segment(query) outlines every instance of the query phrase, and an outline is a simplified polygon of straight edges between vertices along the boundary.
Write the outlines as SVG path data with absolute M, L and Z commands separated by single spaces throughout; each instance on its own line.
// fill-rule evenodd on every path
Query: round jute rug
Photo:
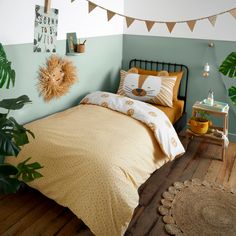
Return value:
M 161 205 L 158 209 L 161 215 L 163 215 L 163 220 L 165 224 L 165 230 L 171 235 L 184 236 L 218 236 L 222 235 L 229 236 L 236 236 L 236 192 L 226 189 L 222 186 L 205 181 L 201 181 L 197 178 L 192 180 L 187 180 L 184 182 L 177 182 L 168 188 L 168 191 L 164 192 L 162 196 Z

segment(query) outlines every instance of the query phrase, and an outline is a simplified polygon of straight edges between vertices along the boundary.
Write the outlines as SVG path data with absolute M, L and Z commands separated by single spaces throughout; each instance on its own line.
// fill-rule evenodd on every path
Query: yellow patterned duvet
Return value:
M 39 161 L 44 167 L 41 171 L 44 177 L 33 181 L 30 185 L 58 203 L 71 209 L 72 212 L 82 219 L 95 235 L 102 236 L 111 236 L 122 235 L 125 231 L 131 219 L 134 208 L 138 205 L 138 201 L 139 197 L 137 191 L 138 187 L 146 180 L 155 169 L 160 167 L 169 159 L 162 152 L 151 130 L 144 124 L 126 115 L 100 106 L 92 105 L 80 105 L 65 111 L 31 123 L 26 126 L 35 133 L 36 138 L 23 148 L 18 158 L 12 160 L 16 163 L 21 161 L 27 157 L 32 156 L 32 161 Z

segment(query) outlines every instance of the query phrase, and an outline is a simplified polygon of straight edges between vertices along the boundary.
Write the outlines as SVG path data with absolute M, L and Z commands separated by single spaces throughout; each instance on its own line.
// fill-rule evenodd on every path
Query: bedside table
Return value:
M 209 131 L 205 134 L 199 134 L 195 133 L 188 128 L 186 131 L 186 134 L 188 139 L 192 139 L 193 137 L 197 137 L 204 138 L 208 140 L 212 140 L 215 143 L 220 145 L 222 149 L 222 161 L 224 161 L 225 155 L 225 151 L 227 146 L 228 136 L 228 115 L 229 107 L 226 107 L 223 111 L 214 109 L 209 106 L 203 106 L 197 101 L 192 107 L 192 115 L 193 117 L 196 116 L 197 112 L 200 111 L 204 111 L 213 116 L 220 117 L 224 118 L 223 119 L 223 123 L 222 127 L 211 126 L 210 129 L 213 130 L 213 129 L 221 132 L 223 135 L 222 137 L 215 135 L 213 132 Z

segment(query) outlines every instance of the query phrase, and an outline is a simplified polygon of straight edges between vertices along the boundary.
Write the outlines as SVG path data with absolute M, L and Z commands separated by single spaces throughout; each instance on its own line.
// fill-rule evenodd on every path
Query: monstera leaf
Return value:
M 17 156 L 21 150 L 21 146 L 29 143 L 28 134 L 30 134 L 34 139 L 34 134 L 16 121 L 13 117 L 9 117 L 9 113 L 13 110 L 17 110 L 22 109 L 24 105 L 31 102 L 28 96 L 24 95 L 17 98 L 6 99 L 0 100 L 0 194 L 15 193 L 20 188 L 22 181 L 27 182 L 33 181 L 35 179 L 43 176 L 37 171 L 43 167 L 37 162 L 27 164 L 30 158 L 20 163 L 16 166 L 11 165 L 4 162 L 6 156 Z M 4 50 L 2 44 L 0 44 L 0 90 L 5 85 L 8 90 L 11 84 L 14 86 L 15 80 L 15 71 L 11 67 L 11 63 L 7 60 L 5 51 Z
M 236 78 L 236 52 L 233 52 L 229 54 L 223 62 L 220 67 L 219 70 L 222 74 L 231 78 Z
M 24 161 L 20 163 L 16 167 L 10 164 L 0 164 L 0 193 L 5 193 L 5 194 L 17 192 L 22 182 L 19 180 L 21 179 L 25 182 L 30 182 L 34 180 L 35 179 L 42 177 L 42 173 L 41 175 L 37 170 L 41 169 L 43 167 L 37 162 L 36 162 L 28 164 L 26 163 L 31 159 L 29 158 Z
M 28 103 L 31 103 L 31 101 L 27 95 L 23 95 L 17 98 L 8 99 L 4 99 L 0 101 L 0 107 L 3 108 L 10 110 L 18 110 L 22 108 L 23 108 L 24 105 Z
M 17 168 L 16 167 L 9 164 L 0 164 L 0 193 L 6 193 L 4 194 L 12 193 L 16 193 L 19 188 L 21 183 L 18 179 L 14 177 L 19 172 Z
M 34 134 L 29 130 L 23 127 L 22 125 L 18 124 L 16 120 L 12 117 L 7 118 L 6 116 L 0 114 L 0 155 L 9 156 L 17 156 L 21 149 L 20 146 L 22 146 L 28 143 L 29 143 L 29 141 L 27 133 L 31 135 L 34 139 Z
M 235 106 L 236 104 L 236 87 L 233 86 L 228 89 L 228 94 Z
M 15 72 L 11 67 L 11 62 L 10 62 L 7 60 L 5 52 L 3 48 L 2 44 L 0 44 L 0 88 L 2 88 L 6 83 L 6 88 L 9 89 L 11 82 L 14 87 L 15 79 Z
M 26 163 L 32 158 L 29 158 L 24 161 L 18 164 L 17 166 L 18 172 L 16 176 L 17 178 L 21 178 L 24 182 L 30 182 L 34 180 L 35 179 L 42 177 L 42 173 L 41 175 L 37 170 L 43 168 L 38 162 L 34 162 L 29 164 Z

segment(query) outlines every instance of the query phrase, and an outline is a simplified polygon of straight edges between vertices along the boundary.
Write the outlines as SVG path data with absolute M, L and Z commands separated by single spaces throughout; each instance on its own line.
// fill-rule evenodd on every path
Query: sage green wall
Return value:
M 236 42 L 222 41 L 214 41 L 215 47 L 209 49 L 207 40 L 162 37 L 150 36 L 128 35 L 124 35 L 123 40 L 123 68 L 127 70 L 129 61 L 134 58 L 139 59 L 155 60 L 185 64 L 189 67 L 190 72 L 189 77 L 188 95 L 187 106 L 187 110 L 189 117 L 191 114 L 191 107 L 196 100 L 202 100 L 207 96 L 209 89 L 213 89 L 215 100 L 218 100 L 228 102 L 227 92 L 225 88 L 220 74 L 217 69 L 223 60 L 230 52 L 235 51 Z M 236 114 L 230 111 L 229 121 L 230 131 L 232 133 L 236 133 Z M 203 65 L 208 61 L 211 67 L 210 76 L 204 79 L 201 75 L 203 69 Z M 236 137 L 230 136 L 230 140 L 236 140 Z
M 4 89 L 0 89 L 0 99 L 19 96 L 26 93 L 31 99 L 33 103 L 18 111 L 15 114 L 19 122 L 24 123 L 34 120 L 65 109 L 77 104 L 83 96 L 90 92 L 98 90 L 103 90 L 115 92 L 118 86 L 119 79 L 118 79 L 123 57 L 123 68 L 127 70 L 129 61 L 134 58 L 138 58 L 182 63 L 188 65 L 190 70 L 189 80 L 187 108 L 188 115 L 191 115 L 191 107 L 194 101 L 202 99 L 206 97 L 209 89 L 213 89 L 215 95 L 215 99 L 228 102 L 227 92 L 221 79 L 221 74 L 216 70 L 222 61 L 231 51 L 235 51 L 236 42 L 216 41 L 213 49 L 207 46 L 208 41 L 196 39 L 170 38 L 151 36 L 125 35 L 115 35 L 90 38 L 87 39 L 86 52 L 78 56 L 68 57 L 77 65 L 79 81 L 71 87 L 70 92 L 66 95 L 57 100 L 53 100 L 46 104 L 39 95 L 36 85 L 38 80 L 38 73 L 39 66 L 43 65 L 50 54 L 42 53 L 38 54 L 32 52 L 33 44 L 14 45 L 4 46 L 9 59 L 12 63 L 17 75 L 15 87 L 8 90 Z M 201 73 L 205 62 L 209 62 L 211 66 L 211 72 L 209 78 L 206 79 L 202 78 Z M 231 110 L 230 115 L 230 133 L 236 133 L 236 116 Z M 60 56 L 65 56 L 66 41 L 58 41 L 57 46 L 57 51 Z M 231 137 L 231 140 L 236 140 L 236 138 Z
M 6 52 L 9 60 L 12 61 L 12 65 L 16 72 L 16 83 L 15 87 L 8 90 L 4 89 L 0 89 L 0 99 L 19 96 L 25 94 L 31 98 L 33 104 L 27 105 L 24 109 L 14 112 L 19 122 L 25 123 L 68 108 L 77 104 L 83 96 L 92 91 L 103 90 L 114 92 L 118 85 L 119 69 L 120 71 L 122 60 L 122 47 L 123 35 L 114 35 L 112 36 L 105 36 L 90 38 L 87 39 L 85 53 L 77 56 L 71 56 L 67 58 L 72 60 L 77 67 L 79 81 L 71 87 L 70 91 L 67 95 L 63 96 L 59 99 L 50 101 L 49 103 L 45 103 L 42 97 L 39 97 L 39 94 L 37 90 L 38 73 L 39 67 L 43 65 L 50 54 L 44 53 L 33 53 L 33 45 L 31 44 L 14 45 L 4 46 Z M 61 56 L 65 56 L 66 41 L 57 41 L 57 53 Z

